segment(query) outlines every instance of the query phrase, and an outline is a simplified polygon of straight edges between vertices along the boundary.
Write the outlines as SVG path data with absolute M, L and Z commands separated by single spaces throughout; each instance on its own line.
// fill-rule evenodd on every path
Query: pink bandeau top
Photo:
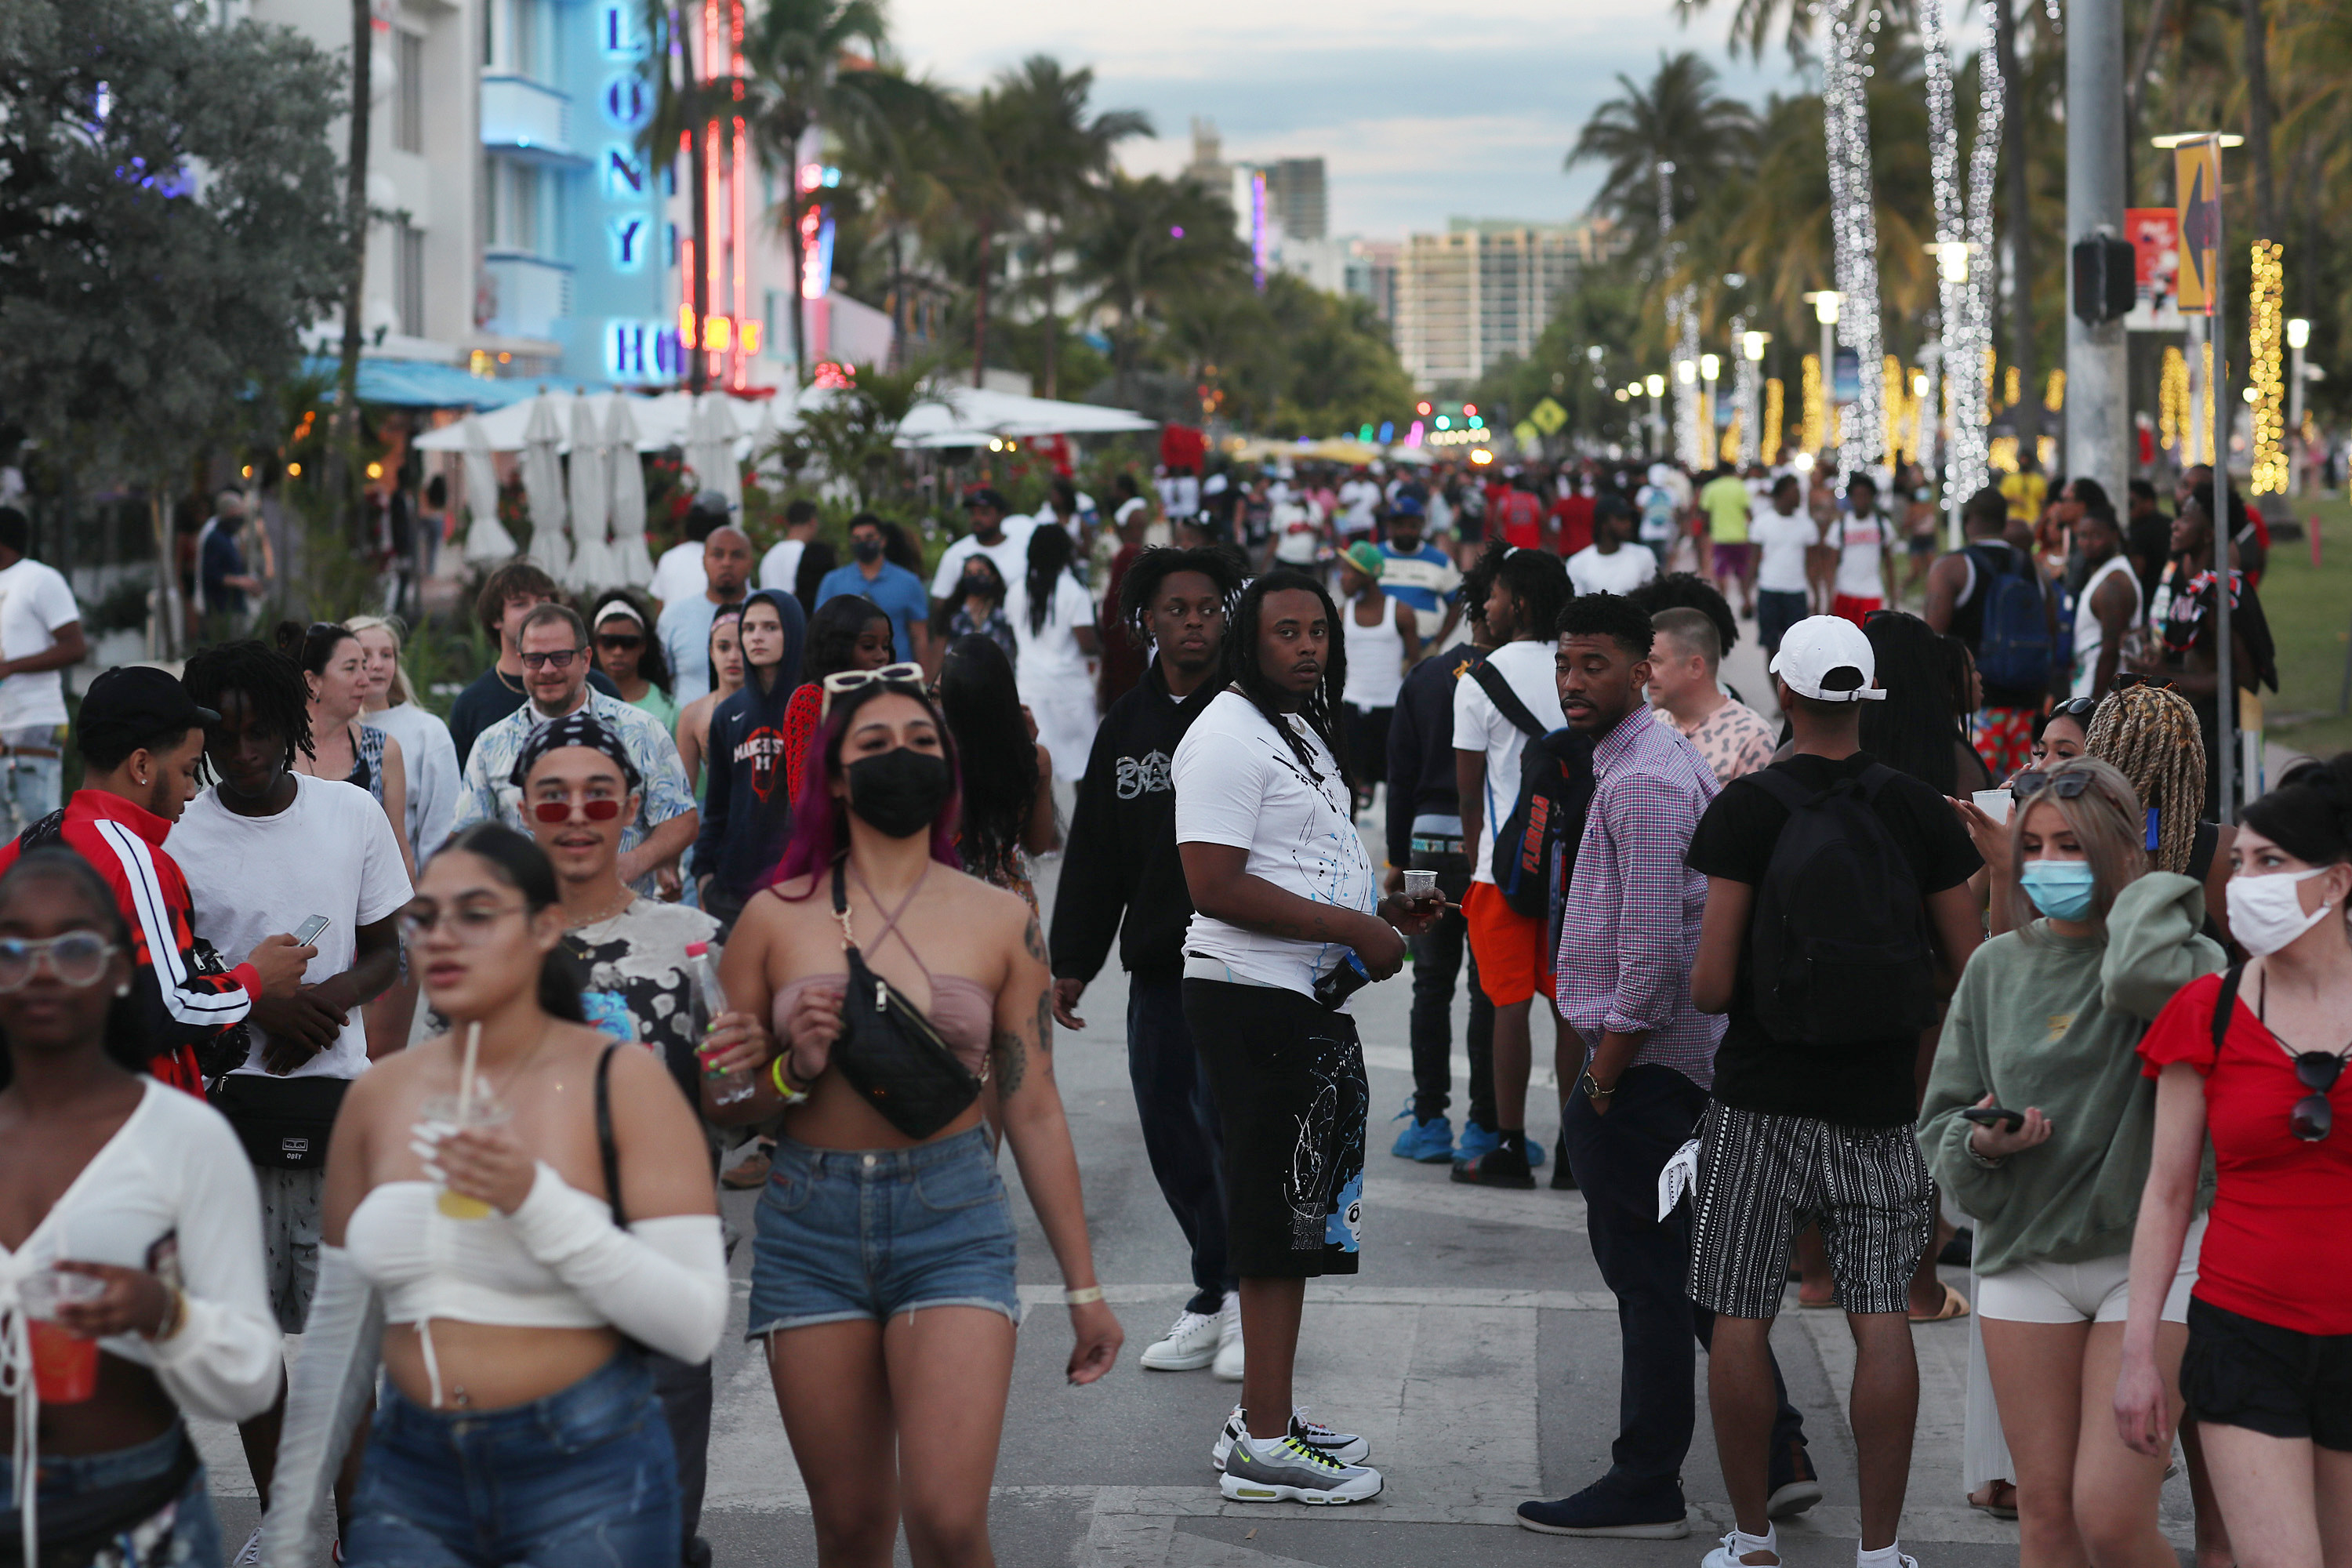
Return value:
M 982 1070 L 992 1030 L 994 996 L 978 983 L 955 974 L 930 976 L 932 995 L 927 1016 L 939 1034 L 966 1068 L 979 1076 Z M 774 994 L 773 1025 L 781 1040 L 792 1010 L 803 993 L 811 986 L 846 984 L 845 970 L 803 976 L 788 983 Z

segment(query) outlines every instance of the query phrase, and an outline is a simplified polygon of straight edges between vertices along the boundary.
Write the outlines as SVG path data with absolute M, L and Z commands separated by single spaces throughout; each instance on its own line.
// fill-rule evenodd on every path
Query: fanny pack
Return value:
M 963 1066 L 929 1021 L 899 990 L 870 970 L 855 942 L 845 891 L 845 861 L 835 861 L 832 879 L 833 905 L 842 927 L 847 984 L 843 1007 L 843 1027 L 831 1056 L 853 1088 L 902 1134 L 919 1141 L 928 1139 L 958 1118 L 977 1099 L 984 1081 Z
M 37 1510 L 37 1541 L 34 1561 L 38 1568 L 160 1568 L 169 1560 L 174 1521 L 169 1516 L 201 1461 L 183 1428 L 179 1447 L 169 1468 L 154 1476 L 41 1501 Z M 17 1510 L 0 1511 L 0 1540 L 20 1535 L 23 1521 Z
M 303 1169 L 322 1168 L 327 1162 L 330 1136 L 350 1080 L 329 1077 L 279 1078 L 265 1074 L 232 1073 L 213 1083 L 207 1095 L 211 1104 L 227 1119 L 244 1144 L 249 1161 L 257 1166 Z

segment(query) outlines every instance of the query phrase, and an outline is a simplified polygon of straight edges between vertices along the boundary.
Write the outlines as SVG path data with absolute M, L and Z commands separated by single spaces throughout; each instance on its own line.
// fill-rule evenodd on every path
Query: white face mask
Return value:
M 2335 907 L 2328 903 L 2306 914 L 2295 889 L 2301 882 L 2324 874 L 2331 868 L 2322 867 L 2298 874 L 2283 872 L 2258 876 L 2234 875 L 2227 884 L 2227 902 L 2231 935 L 2251 952 L 2263 957 L 2282 950 L 2316 925 Z

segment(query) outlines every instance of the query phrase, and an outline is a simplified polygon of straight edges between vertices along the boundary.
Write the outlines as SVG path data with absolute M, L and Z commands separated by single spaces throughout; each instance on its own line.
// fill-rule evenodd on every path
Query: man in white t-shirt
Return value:
M 706 585 L 703 561 L 704 543 L 712 531 L 730 522 L 734 510 L 722 492 L 706 489 L 695 498 L 682 521 L 683 541 L 665 551 L 656 563 L 649 591 L 659 605 L 701 595 Z
M 956 598 L 965 562 L 976 554 L 987 556 L 1007 584 L 1026 578 L 1028 541 L 1034 525 L 1030 520 L 1011 515 L 1008 501 L 997 489 L 983 487 L 971 492 L 963 501 L 971 531 L 950 543 L 939 560 L 929 591 L 935 616 Z
M 784 536 L 768 550 L 759 563 L 757 585 L 763 589 L 772 589 L 790 594 L 796 594 L 798 575 L 809 544 L 816 536 L 820 520 L 817 505 L 803 499 L 792 501 L 784 510 Z
M 1860 626 L 1867 614 L 1885 607 L 1892 597 L 1893 561 L 1887 548 L 1896 540 L 1893 523 L 1877 511 L 1877 485 L 1868 473 L 1858 473 L 1849 481 L 1845 510 L 1828 530 L 1839 546 L 1832 613 Z
M 6 835 L 13 837 L 60 806 L 63 746 L 68 721 L 61 670 L 82 660 L 88 654 L 79 605 L 63 575 L 28 556 L 31 524 L 24 513 L 12 507 L 0 507 L 0 756 L 5 756 L 5 791 L 0 791 L 0 807 L 7 813 Z
M 718 607 L 742 602 L 752 568 L 752 544 L 747 534 L 731 525 L 721 525 L 706 535 L 702 556 L 703 587 L 699 592 L 677 595 L 665 602 L 655 629 L 672 675 L 671 697 L 682 707 L 709 693 L 711 676 L 708 645 Z
M 1658 568 L 1657 556 L 1651 550 L 1633 545 L 1629 541 L 1636 521 L 1631 509 L 1622 498 L 1612 493 L 1599 498 L 1594 509 L 1593 542 L 1569 558 L 1566 565 L 1571 586 L 1578 595 L 1606 593 L 1627 595 L 1656 578 Z
M 1378 511 L 1384 499 L 1381 487 L 1377 480 L 1359 473 L 1341 484 L 1338 491 L 1339 509 L 1336 525 L 1343 539 L 1370 533 L 1375 525 Z
M 1310 701 L 1330 715 L 1340 696 L 1328 677 L 1339 634 L 1337 607 L 1312 577 L 1278 569 L 1249 586 L 1227 626 L 1227 669 L 1244 660 L 1244 674 L 1204 708 L 1177 746 L 1171 766 L 1176 844 L 1194 911 L 1185 935 L 1182 997 L 1186 1020 L 1208 1076 L 1223 1133 L 1229 1264 L 1237 1279 L 1244 1358 L 1242 1397 L 1212 1449 L 1224 1498 L 1242 1501 L 1354 1502 L 1382 1489 L 1364 1439 L 1296 1417 L 1291 1378 L 1307 1278 L 1357 1272 L 1368 1087 L 1359 1037 L 1344 999 L 1320 1000 L 1317 986 L 1346 974 L 1356 984 L 1394 976 L 1407 955 L 1402 930 L 1418 934 L 1436 915 L 1381 896 L 1366 847 L 1350 819 L 1350 792 L 1324 723 L 1306 717 Z
M 246 1063 L 230 1073 L 216 1101 L 257 1156 L 269 1300 L 283 1331 L 302 1331 L 317 1279 L 328 1127 L 339 1098 L 325 1084 L 356 1079 L 370 1064 L 362 1008 L 394 980 L 400 951 L 394 916 L 413 895 L 398 842 L 383 808 L 359 785 L 293 773 L 293 757 L 311 745 L 307 691 L 299 667 L 255 640 L 201 648 L 188 659 L 183 683 L 191 700 L 220 716 L 205 728 L 205 762 L 215 784 L 190 803 L 164 843 L 194 892 L 194 930 L 232 964 L 243 961 L 267 936 L 300 930 L 310 917 L 324 916 L 303 985 L 292 995 L 257 997 L 248 1013 L 251 1044 Z M 273 1475 L 284 1394 L 275 1406 L 240 1427 L 249 1465 L 265 1499 Z M 320 1127 L 316 1136 L 289 1130 L 308 1121 Z
M 1495 1007 L 1494 1059 L 1496 1129 L 1467 1124 L 1457 1149 L 1454 1181 L 1530 1189 L 1544 1150 L 1526 1136 L 1526 1103 L 1531 1064 L 1531 1008 L 1536 995 L 1553 996 L 1553 963 L 1546 917 L 1516 911 L 1496 886 L 1493 868 L 1496 832 L 1517 805 L 1521 761 L 1529 728 L 1502 708 L 1474 672 L 1454 686 L 1453 738 L 1464 842 L 1476 841 L 1473 881 L 1462 905 L 1480 986 Z M 1484 667 L 1502 679 L 1524 716 L 1543 734 L 1567 727 L 1556 684 L 1554 627 L 1572 592 L 1559 558 L 1545 551 L 1521 548 L 1503 558 L 1485 610 L 1486 626 L 1497 645 Z M 1573 1085 L 1581 1066 L 1581 1046 L 1549 1005 L 1553 1021 L 1560 1086 Z
M 1792 472 L 1776 478 L 1769 494 L 1769 505 L 1755 513 L 1749 527 L 1750 539 L 1759 552 L 1756 578 L 1758 635 L 1768 659 L 1777 653 L 1785 632 L 1810 614 L 1809 552 L 1821 543 L 1821 529 L 1804 506 L 1801 481 Z

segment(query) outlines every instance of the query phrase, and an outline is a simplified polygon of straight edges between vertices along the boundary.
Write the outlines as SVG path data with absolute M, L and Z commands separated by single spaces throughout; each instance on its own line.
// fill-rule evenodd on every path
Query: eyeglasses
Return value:
M 508 904 L 469 903 L 446 909 L 425 900 L 400 910 L 396 918 L 404 938 L 413 944 L 421 942 L 444 922 L 449 925 L 457 940 L 464 945 L 476 945 L 485 940 L 491 927 L 508 914 L 523 910 L 525 906 L 520 902 Z
M 911 662 L 895 662 L 872 670 L 844 671 L 826 677 L 823 683 L 824 700 L 819 720 L 828 716 L 835 698 L 876 683 L 898 689 L 912 694 L 920 694 L 925 690 L 920 665 Z
M 2138 672 L 2123 672 L 2115 677 L 2114 689 L 2119 691 L 2144 686 L 2161 690 L 2175 690 L 2175 684 L 2173 680 Z
M 2332 1106 L 2328 1097 L 2345 1068 L 2345 1056 L 2314 1050 L 2296 1054 L 2294 1060 L 2297 1080 L 2311 1092 L 2295 1105 L 2290 1114 L 2290 1129 L 2295 1138 L 2307 1143 L 2326 1141 L 2332 1131 Z
M 521 661 L 528 669 L 536 670 L 543 667 L 551 667 L 561 671 L 570 667 L 582 650 L 570 648 L 544 652 L 526 652 L 520 655 Z
M 622 802 L 610 798 L 593 798 L 576 802 L 566 799 L 544 800 L 534 803 L 531 808 L 534 816 L 541 822 L 553 824 L 568 821 L 575 807 L 590 821 L 601 822 L 613 820 L 621 813 Z
M 66 985 L 83 989 L 99 982 L 119 947 L 95 931 L 77 930 L 47 939 L 0 939 L 0 994 L 16 992 L 29 982 L 45 956 L 55 977 Z
M 2089 772 L 2077 772 L 2053 774 L 2046 772 L 2028 771 L 2020 773 L 2010 783 L 2013 796 L 2021 799 L 2046 790 L 2060 798 L 2072 799 L 2081 796 L 2091 787 L 2095 778 Z
M 600 647 L 609 652 L 635 650 L 643 647 L 645 639 L 640 636 L 599 635 L 597 641 Z

